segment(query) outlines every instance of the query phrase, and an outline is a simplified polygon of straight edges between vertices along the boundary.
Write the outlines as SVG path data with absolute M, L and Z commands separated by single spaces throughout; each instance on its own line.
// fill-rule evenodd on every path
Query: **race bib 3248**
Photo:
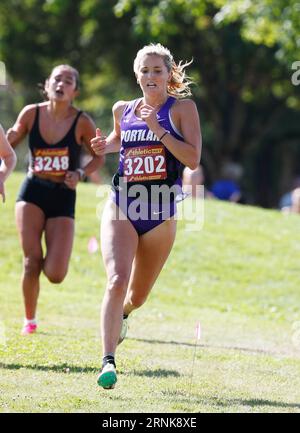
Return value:
M 39 149 L 35 149 L 34 153 L 34 157 L 33 172 L 35 173 L 44 174 L 61 175 L 65 174 L 69 167 L 69 152 L 67 147 L 63 148 L 55 148 L 51 149 L 47 148 Z

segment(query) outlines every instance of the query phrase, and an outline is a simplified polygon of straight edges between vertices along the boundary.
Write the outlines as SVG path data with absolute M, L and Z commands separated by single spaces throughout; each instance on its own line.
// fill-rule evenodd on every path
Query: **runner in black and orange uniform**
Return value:
M 103 157 L 96 157 L 90 146 L 90 140 L 95 134 L 95 125 L 90 117 L 72 105 L 73 99 L 78 95 L 79 77 L 77 70 L 68 65 L 61 65 L 54 68 L 45 85 L 45 91 L 48 101 L 42 103 L 29 105 L 22 109 L 15 124 L 7 133 L 7 138 L 14 148 L 28 133 L 29 137 L 30 161 L 27 176 L 21 187 L 16 204 L 16 221 L 24 256 L 24 264 L 22 280 L 22 285 L 25 307 L 25 321 L 22 331 L 23 335 L 34 333 L 37 327 L 36 316 L 37 301 L 40 287 L 39 278 L 41 270 L 53 284 L 62 282 L 67 273 L 73 243 L 76 188 L 78 181 L 98 168 L 103 164 Z M 87 147 L 93 156 L 92 160 L 83 168 L 79 167 L 80 152 L 83 145 Z M 45 233 L 46 251 L 43 255 L 41 238 Z

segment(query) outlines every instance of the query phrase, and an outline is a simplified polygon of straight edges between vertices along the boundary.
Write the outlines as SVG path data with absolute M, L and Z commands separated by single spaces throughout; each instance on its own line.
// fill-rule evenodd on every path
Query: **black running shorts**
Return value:
M 65 217 L 69 217 L 74 219 L 75 215 L 76 191 L 69 188 L 63 183 L 58 183 L 32 176 L 26 178 L 21 186 L 16 202 L 23 201 L 37 205 L 44 213 L 46 218 Z

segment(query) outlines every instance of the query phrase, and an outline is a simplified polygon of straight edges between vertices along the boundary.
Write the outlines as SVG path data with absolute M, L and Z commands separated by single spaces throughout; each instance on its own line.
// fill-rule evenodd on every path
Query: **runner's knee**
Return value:
M 26 276 L 35 276 L 40 274 L 42 267 L 42 257 L 40 256 L 26 256 L 24 259 L 24 272 Z
M 124 293 L 127 289 L 129 278 L 129 276 L 125 273 L 119 273 L 114 275 L 108 279 L 107 289 L 109 292 L 113 292 L 115 294 L 124 294 Z
M 60 269 L 56 268 L 52 269 L 48 267 L 44 267 L 44 273 L 50 282 L 54 284 L 60 284 L 64 279 L 66 275 L 67 271 L 63 269 Z
M 147 298 L 147 296 L 142 296 L 141 294 L 130 292 L 127 296 L 127 297 L 126 301 L 135 309 L 136 309 L 142 306 L 145 302 Z

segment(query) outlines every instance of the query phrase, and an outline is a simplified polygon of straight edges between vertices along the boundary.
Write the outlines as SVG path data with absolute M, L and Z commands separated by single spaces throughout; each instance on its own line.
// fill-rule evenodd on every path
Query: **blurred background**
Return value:
M 130 99 L 140 96 L 132 66 L 137 50 L 151 42 L 160 42 L 170 49 L 176 61 L 194 59 L 188 71 L 194 82 L 192 90 L 201 118 L 203 141 L 202 167 L 205 184 L 209 188 L 231 167 L 231 174 L 241 189 L 243 203 L 277 209 L 281 197 L 291 189 L 300 172 L 300 0 L 159 0 L 0 0 L 0 60 L 6 67 L 6 86 L 0 86 L 0 121 L 6 129 L 13 124 L 18 113 L 24 105 L 43 100 L 37 84 L 43 83 L 55 65 L 67 63 L 78 69 L 81 77 L 81 93 L 74 105 L 87 111 L 104 132 L 108 133 L 112 126 L 111 109 L 114 101 Z M 26 171 L 26 144 L 18 147 L 18 169 Z M 108 178 L 116 167 L 116 156 L 108 156 L 103 179 Z

